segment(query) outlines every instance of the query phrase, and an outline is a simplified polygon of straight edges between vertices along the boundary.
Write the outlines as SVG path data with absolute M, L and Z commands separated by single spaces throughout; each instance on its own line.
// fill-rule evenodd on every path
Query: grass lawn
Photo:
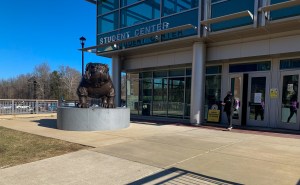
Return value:
M 0 169 L 17 165 L 31 162 L 60 155 L 80 150 L 89 147 L 77 144 L 55 139 L 45 137 L 31 134 L 1 127 L 0 128 Z

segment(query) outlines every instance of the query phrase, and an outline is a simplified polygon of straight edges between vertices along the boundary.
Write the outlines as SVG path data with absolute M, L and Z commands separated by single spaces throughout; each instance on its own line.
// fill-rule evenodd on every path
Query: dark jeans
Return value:
M 228 122 L 228 127 L 232 127 L 232 111 L 226 111 L 227 118 Z
M 290 114 L 287 121 L 289 124 L 290 119 L 292 118 L 295 113 L 297 113 L 297 109 L 292 109 L 291 107 L 290 112 Z

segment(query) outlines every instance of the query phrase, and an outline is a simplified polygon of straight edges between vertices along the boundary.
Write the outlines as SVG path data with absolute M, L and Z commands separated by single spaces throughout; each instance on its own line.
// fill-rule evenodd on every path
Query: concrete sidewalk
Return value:
M 300 139 L 284 137 L 260 135 L 253 132 L 243 133 L 238 130 L 231 131 L 207 129 L 202 127 L 190 127 L 171 125 L 164 125 L 144 123 L 132 123 L 129 128 L 116 131 L 88 132 L 82 132 L 64 131 L 55 129 L 56 123 L 56 117 L 44 117 L 40 118 L 24 118 L 4 119 L 0 120 L 0 126 L 44 136 L 82 144 L 94 147 L 88 150 L 84 150 L 35 162 L 4 169 L 0 169 L 0 184 L 67 184 L 168 184 L 257 184 L 300 185 Z

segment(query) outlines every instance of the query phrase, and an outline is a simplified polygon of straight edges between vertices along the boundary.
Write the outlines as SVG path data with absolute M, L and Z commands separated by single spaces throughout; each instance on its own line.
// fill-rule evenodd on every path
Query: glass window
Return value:
M 166 78 L 155 78 L 153 81 L 153 115 L 162 116 L 167 116 L 167 100 L 168 96 L 167 92 L 168 84 L 168 79 Z
M 121 0 L 121 4 L 122 8 L 124 6 L 130 5 L 137 2 L 141 1 L 143 0 Z
M 281 60 L 280 63 L 280 69 L 287 69 L 300 68 L 300 59 L 288 59 L 286 60 Z
M 102 1 L 104 0 L 98 0 L 97 3 L 98 16 L 99 15 L 101 15 L 107 13 L 116 9 L 118 9 L 119 5 L 119 1 L 115 0 L 108 0 Z
M 154 70 L 153 75 L 154 79 L 156 77 L 167 77 L 168 75 L 168 71 L 166 70 L 162 71 L 155 71 Z
M 254 0 L 243 0 L 242 4 L 240 0 L 230 0 L 226 1 L 212 1 L 211 10 L 211 18 L 214 18 L 239 12 L 246 10 L 248 10 L 253 13 L 254 11 Z M 252 19 L 249 17 L 241 17 L 243 18 L 239 18 L 235 19 L 212 24 L 210 28 L 212 32 L 213 31 L 217 31 L 236 27 L 241 26 L 248 25 L 253 23 Z
M 170 74 L 170 70 L 152 71 L 143 72 L 137 73 L 127 73 L 127 105 L 130 109 L 132 113 L 144 116 L 159 116 L 172 117 L 184 119 L 188 119 L 190 115 L 191 84 L 191 77 L 184 77 L 185 68 L 173 70 L 177 73 L 183 70 L 183 76 L 179 77 L 167 77 L 167 74 Z M 160 76 L 162 77 L 152 77 L 152 73 L 155 76 Z
M 183 118 L 184 99 L 184 84 L 185 82 L 184 77 L 179 77 L 175 78 L 170 78 L 169 81 L 169 87 L 168 106 L 168 117 L 178 117 Z
M 222 66 L 210 66 L 206 67 L 206 74 L 218 74 L 222 73 Z
M 187 76 L 191 76 L 192 72 L 192 69 L 191 68 L 187 68 L 186 70 L 186 74 Z
M 139 74 L 137 73 L 130 73 L 132 74 L 127 74 L 127 99 L 126 104 L 127 102 L 127 107 L 131 109 L 130 110 L 131 114 L 135 114 L 137 115 L 139 111 L 139 78 Z
M 150 116 L 151 114 L 152 95 L 152 79 L 144 79 L 140 81 L 142 86 L 141 97 L 140 99 L 143 101 L 141 103 L 142 107 L 142 115 L 146 116 Z
M 238 72 L 242 72 L 259 71 L 266 71 L 270 70 L 271 66 L 271 62 L 267 61 L 268 62 L 251 63 L 241 64 L 233 64 L 229 65 L 229 72 L 231 73 Z
M 173 69 L 175 70 L 171 70 L 170 69 L 169 74 L 170 77 L 177 76 L 184 76 L 185 74 L 185 70 L 183 69 Z
M 205 87 L 205 103 L 204 107 L 205 113 L 205 119 L 207 119 L 208 111 L 208 110 L 212 108 L 213 105 L 217 105 L 219 110 L 221 110 L 222 106 L 221 105 L 221 75 L 208 75 L 210 76 L 206 76 Z
M 140 78 L 152 78 L 152 71 L 149 72 L 149 71 L 145 72 L 141 72 L 140 74 Z
M 132 26 L 133 25 L 145 22 L 146 21 L 158 18 L 160 17 L 160 1 L 158 0 L 147 0 L 149 1 L 145 1 L 133 6 L 128 7 L 121 10 L 121 23 L 122 27 Z
M 295 7 L 291 7 L 278 10 L 272 11 L 270 13 L 270 19 L 273 20 L 289 17 L 300 15 L 300 6 L 293 6 Z M 275 4 L 288 1 L 290 0 L 271 0 L 271 4 Z
M 166 22 L 169 23 L 169 28 L 175 27 L 188 24 L 193 24 L 191 25 L 197 26 L 198 24 L 198 9 L 194 10 L 178 14 L 168 17 L 162 19 L 162 22 Z M 197 34 L 197 29 L 190 28 L 192 29 L 180 30 L 176 32 L 175 32 L 163 34 L 161 36 L 162 41 L 170 40 L 188 36 L 195 35 Z
M 191 9 L 197 7 L 198 7 L 198 0 L 163 0 L 163 16 L 169 15 L 186 10 Z
M 186 81 L 185 94 L 185 99 L 184 114 L 184 118 L 189 119 L 190 117 L 190 109 L 191 93 L 191 77 L 186 77 Z
M 116 10 L 115 12 L 98 17 L 98 24 L 97 22 L 98 28 L 98 34 L 107 32 L 112 31 L 118 28 L 118 13 Z

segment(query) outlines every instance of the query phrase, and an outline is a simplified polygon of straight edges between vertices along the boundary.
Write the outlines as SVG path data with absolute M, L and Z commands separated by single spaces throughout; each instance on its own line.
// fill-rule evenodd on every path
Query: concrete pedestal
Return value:
M 64 107 L 60 107 L 57 111 L 57 128 L 62 130 L 83 131 L 92 131 L 111 130 L 115 130 L 129 127 L 130 123 L 130 108 L 112 108 L 108 109 L 104 108 L 86 108 Z

